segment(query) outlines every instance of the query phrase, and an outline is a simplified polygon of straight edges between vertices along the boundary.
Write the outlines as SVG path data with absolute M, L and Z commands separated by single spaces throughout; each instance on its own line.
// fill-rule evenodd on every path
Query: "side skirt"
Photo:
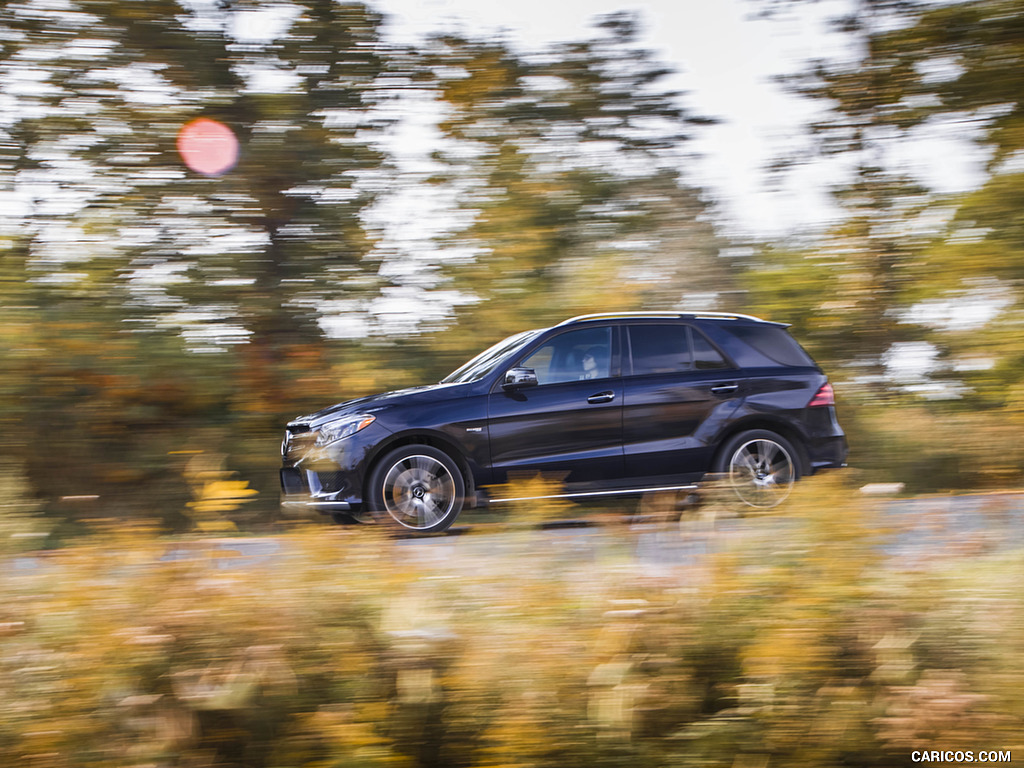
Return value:
M 693 484 L 686 485 L 662 486 L 655 487 L 620 490 L 572 493 L 537 496 L 491 499 L 487 500 L 490 504 L 509 502 L 514 502 L 530 500 L 557 499 L 574 499 L 590 497 L 622 496 L 667 491 L 688 491 L 697 490 L 698 486 Z

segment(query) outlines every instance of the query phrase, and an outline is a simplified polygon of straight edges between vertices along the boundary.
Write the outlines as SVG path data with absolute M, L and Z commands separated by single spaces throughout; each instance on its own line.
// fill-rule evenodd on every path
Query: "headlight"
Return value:
M 350 436 L 360 431 L 375 421 L 375 416 L 362 414 L 348 417 L 327 423 L 319 428 L 315 444 L 318 448 Z

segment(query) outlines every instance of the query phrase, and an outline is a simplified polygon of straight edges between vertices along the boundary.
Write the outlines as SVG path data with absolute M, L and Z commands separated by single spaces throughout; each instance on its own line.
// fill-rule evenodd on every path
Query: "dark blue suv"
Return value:
M 836 418 L 832 388 L 821 369 L 780 324 L 738 314 L 703 312 L 588 314 L 546 329 L 523 332 L 497 343 L 436 384 L 344 402 L 289 422 L 282 447 L 284 503 L 312 506 L 340 520 L 366 512 L 410 530 L 427 533 L 447 529 L 464 507 L 501 501 L 486 490 L 520 473 L 545 473 L 562 481 L 566 498 L 691 489 L 708 472 L 724 475 L 741 500 L 754 507 L 773 507 L 787 496 L 794 481 L 821 468 L 844 466 L 847 442 Z

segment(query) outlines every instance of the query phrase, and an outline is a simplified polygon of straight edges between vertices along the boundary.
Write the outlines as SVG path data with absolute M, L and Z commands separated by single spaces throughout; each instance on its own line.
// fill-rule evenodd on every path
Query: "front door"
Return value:
M 517 365 L 536 370 L 538 386 L 507 392 L 499 387 L 489 395 L 489 431 L 494 483 L 508 482 L 510 473 L 528 475 L 540 472 L 563 481 L 568 490 L 577 492 L 606 487 L 623 476 L 622 434 L 622 380 L 613 359 L 613 328 L 607 326 L 566 331 L 546 341 L 528 353 Z

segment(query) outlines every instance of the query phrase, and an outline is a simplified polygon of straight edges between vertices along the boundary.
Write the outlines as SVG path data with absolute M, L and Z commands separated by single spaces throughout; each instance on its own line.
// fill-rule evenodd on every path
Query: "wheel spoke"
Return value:
M 762 470 L 771 465 L 772 445 L 766 441 L 760 440 L 755 444 L 758 458 L 758 468 Z
M 736 455 L 739 461 L 740 468 L 747 470 L 751 475 L 756 474 L 758 467 L 757 462 L 751 452 L 745 447 Z M 734 467 L 737 461 L 734 458 Z
M 742 445 L 736 449 L 729 464 L 728 473 L 730 482 L 734 490 L 743 502 L 754 507 L 767 508 L 775 506 L 788 496 L 795 478 L 794 465 L 788 452 L 782 444 L 768 438 L 758 438 Z

